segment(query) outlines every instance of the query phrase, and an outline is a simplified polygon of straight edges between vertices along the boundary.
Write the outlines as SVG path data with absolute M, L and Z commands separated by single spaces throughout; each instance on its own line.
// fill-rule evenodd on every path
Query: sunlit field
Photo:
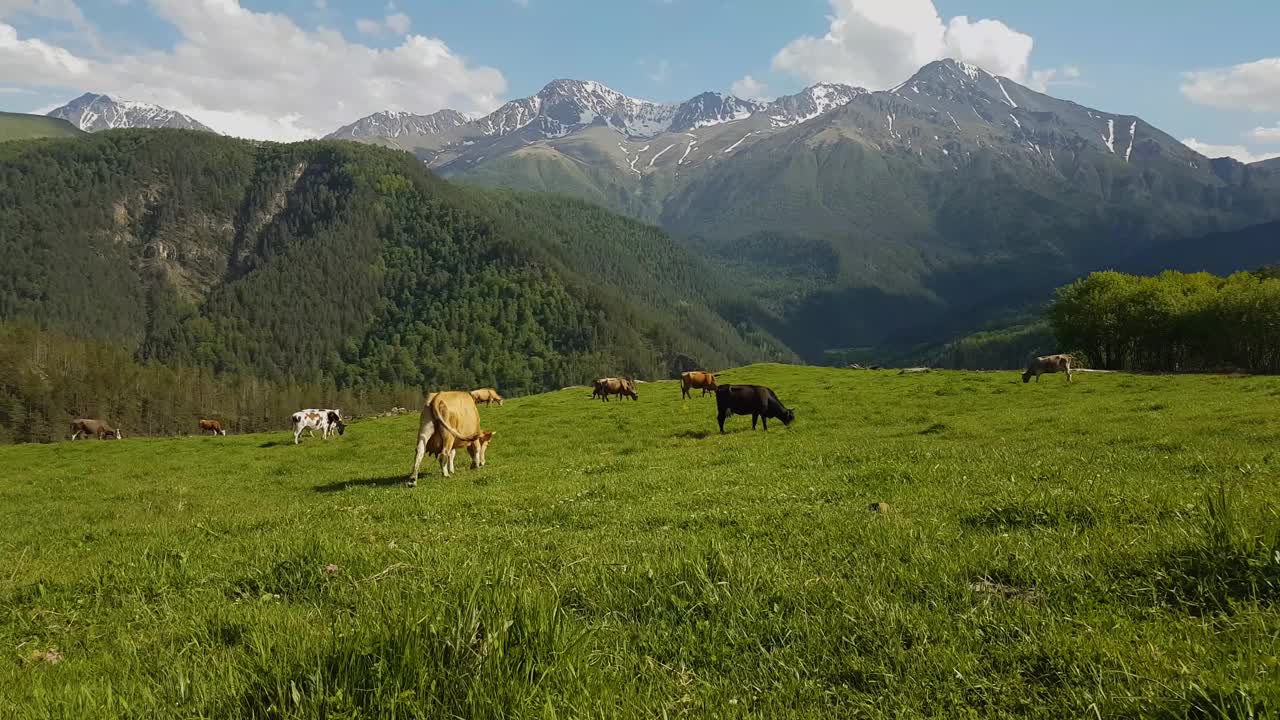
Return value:
M 412 458 L 418 414 L 353 422 L 342 437 L 293 444 L 289 430 L 259 435 L 82 442 L 0 448 L 0 706 L 4 718 L 287 717 L 291 718 L 586 717 L 1090 717 L 1247 718 L 1280 713 L 1280 456 L 1280 378 L 1202 376 L 1050 375 L 1024 385 L 1018 373 L 856 371 L 764 365 L 723 372 L 721 381 L 767 383 L 798 418 L 752 433 L 749 417 L 733 417 L 719 434 L 713 396 L 681 400 L 678 382 L 640 384 L 638 400 L 592 401 L 581 387 L 481 408 L 482 427 L 496 431 L 485 468 L 473 472 L 462 452 L 448 481 L 429 457 L 417 488 L 403 486 Z

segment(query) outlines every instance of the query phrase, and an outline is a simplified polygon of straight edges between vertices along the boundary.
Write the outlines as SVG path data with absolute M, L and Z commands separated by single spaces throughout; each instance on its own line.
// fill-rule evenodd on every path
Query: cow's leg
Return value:
M 439 460 L 443 476 L 447 478 L 451 473 L 451 454 L 453 450 L 454 439 L 452 434 L 445 431 L 442 446 L 440 450 Z
M 473 443 L 467 447 L 469 456 L 471 457 L 471 469 L 477 469 L 480 467 L 479 450 L 479 443 Z
M 303 430 L 304 429 L 300 427 L 295 429 L 294 438 L 294 445 L 298 445 L 300 441 L 300 436 Z
M 757 429 L 757 425 L 760 415 L 757 413 L 752 413 L 752 429 L 755 430 Z
M 682 385 L 682 399 L 686 399 L 689 398 L 689 390 L 688 386 Z
M 418 476 L 420 465 L 424 457 L 426 450 L 428 438 L 425 434 L 419 433 L 417 441 L 416 453 L 409 479 L 407 483 L 409 487 L 415 486 Z
M 767 431 L 768 423 L 768 415 L 762 414 L 761 417 L 763 430 Z
M 727 413 L 721 409 L 718 413 L 718 423 L 721 434 L 725 433 L 724 429 L 724 425 L 726 418 Z
M 451 449 L 449 455 L 449 467 L 450 475 L 454 474 L 456 471 L 455 463 L 456 459 L 457 447 Z
M 81 432 L 77 431 L 72 435 L 71 440 L 73 441 L 77 440 L 79 437 L 80 433 Z

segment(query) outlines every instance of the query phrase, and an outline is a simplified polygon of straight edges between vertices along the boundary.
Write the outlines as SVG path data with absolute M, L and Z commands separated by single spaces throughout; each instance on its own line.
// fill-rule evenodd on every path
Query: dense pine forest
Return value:
M 266 383 L 272 388 L 327 387 L 326 398 L 347 390 L 364 397 L 399 397 L 404 390 L 495 385 L 514 395 L 582 383 L 595 376 L 618 373 L 658 379 L 695 365 L 714 369 L 755 360 L 795 358 L 766 332 L 768 314 L 660 231 L 573 199 L 461 187 L 436 178 L 406 153 L 342 142 L 253 143 L 184 130 L 110 131 L 79 139 L 0 143 L 0 321 L 27 321 L 58 337 L 97 341 L 113 363 L 207 372 L 209 377 Z M 35 413 L 53 423 L 103 406 L 110 389 L 85 377 L 86 386 Z M 39 334 L 8 332 L 9 348 L 22 356 Z M 157 416 L 152 428 L 169 432 L 187 419 Z M 30 425 L 8 437 L 40 440 L 49 435 Z

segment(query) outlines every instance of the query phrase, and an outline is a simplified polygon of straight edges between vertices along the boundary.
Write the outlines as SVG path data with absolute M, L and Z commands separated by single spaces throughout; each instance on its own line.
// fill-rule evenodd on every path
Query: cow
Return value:
M 504 401 L 495 388 L 481 388 L 471 391 L 470 394 L 477 403 L 483 403 L 487 405 L 496 402 L 501 407 Z
M 1065 372 L 1068 382 L 1072 382 L 1072 360 L 1070 355 L 1064 354 L 1037 357 L 1031 360 L 1022 376 L 1023 382 L 1027 383 L 1034 374 L 1037 383 L 1041 374 Z
M 704 396 L 709 392 L 714 393 L 717 387 L 715 374 L 703 371 L 688 371 L 681 374 L 681 380 L 682 398 L 690 398 L 690 388 L 702 389 L 702 396 Z
M 592 398 L 598 397 L 607 403 L 610 395 L 627 396 L 634 400 L 638 400 L 638 395 L 636 391 L 634 381 L 629 378 L 608 377 L 595 380 L 593 387 Z
M 753 431 L 756 427 L 758 419 L 763 419 L 763 427 L 767 432 L 767 419 L 772 418 L 780 419 L 785 426 L 794 421 L 795 412 L 785 407 L 770 388 L 757 385 L 727 385 L 716 388 L 716 398 L 720 431 L 724 434 L 724 423 L 729 414 L 751 415 Z
M 202 432 L 209 432 L 216 436 L 219 435 L 225 436 L 226 432 L 222 427 L 220 421 L 214 420 L 200 419 L 198 422 L 199 430 Z
M 336 430 L 337 434 L 342 435 L 345 431 L 345 423 L 341 420 L 340 409 L 305 409 L 294 413 L 291 417 L 294 429 L 294 439 L 295 445 L 299 444 L 300 436 L 304 430 L 310 431 L 310 435 L 314 436 L 315 429 L 321 431 L 322 437 L 327 440 L 330 433 Z
M 420 425 L 415 458 L 407 485 L 413 488 L 416 484 L 420 466 L 425 454 L 438 455 L 443 477 L 449 477 L 454 471 L 454 464 L 457 448 L 465 446 L 472 459 L 472 469 L 485 466 L 487 446 L 495 433 L 482 431 L 479 426 L 479 415 L 475 400 L 470 393 L 461 391 L 443 391 L 429 394 L 424 402 L 420 417 Z
M 81 436 L 88 437 L 92 435 L 101 440 L 109 437 L 119 440 L 123 438 L 122 429 L 112 428 L 106 421 L 94 419 L 75 419 L 70 424 L 71 440 L 76 440 Z

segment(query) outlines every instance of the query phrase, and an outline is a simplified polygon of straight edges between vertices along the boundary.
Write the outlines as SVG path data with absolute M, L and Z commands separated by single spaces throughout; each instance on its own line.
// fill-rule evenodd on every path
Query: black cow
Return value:
M 725 420 L 731 414 L 745 415 L 750 414 L 752 418 L 752 429 L 756 428 L 758 418 L 763 420 L 764 428 L 767 432 L 767 422 L 769 418 L 779 419 L 787 426 L 795 419 L 795 412 L 785 407 L 769 387 L 754 385 L 721 385 L 716 390 L 716 397 L 718 413 L 718 421 L 721 433 L 723 433 Z

